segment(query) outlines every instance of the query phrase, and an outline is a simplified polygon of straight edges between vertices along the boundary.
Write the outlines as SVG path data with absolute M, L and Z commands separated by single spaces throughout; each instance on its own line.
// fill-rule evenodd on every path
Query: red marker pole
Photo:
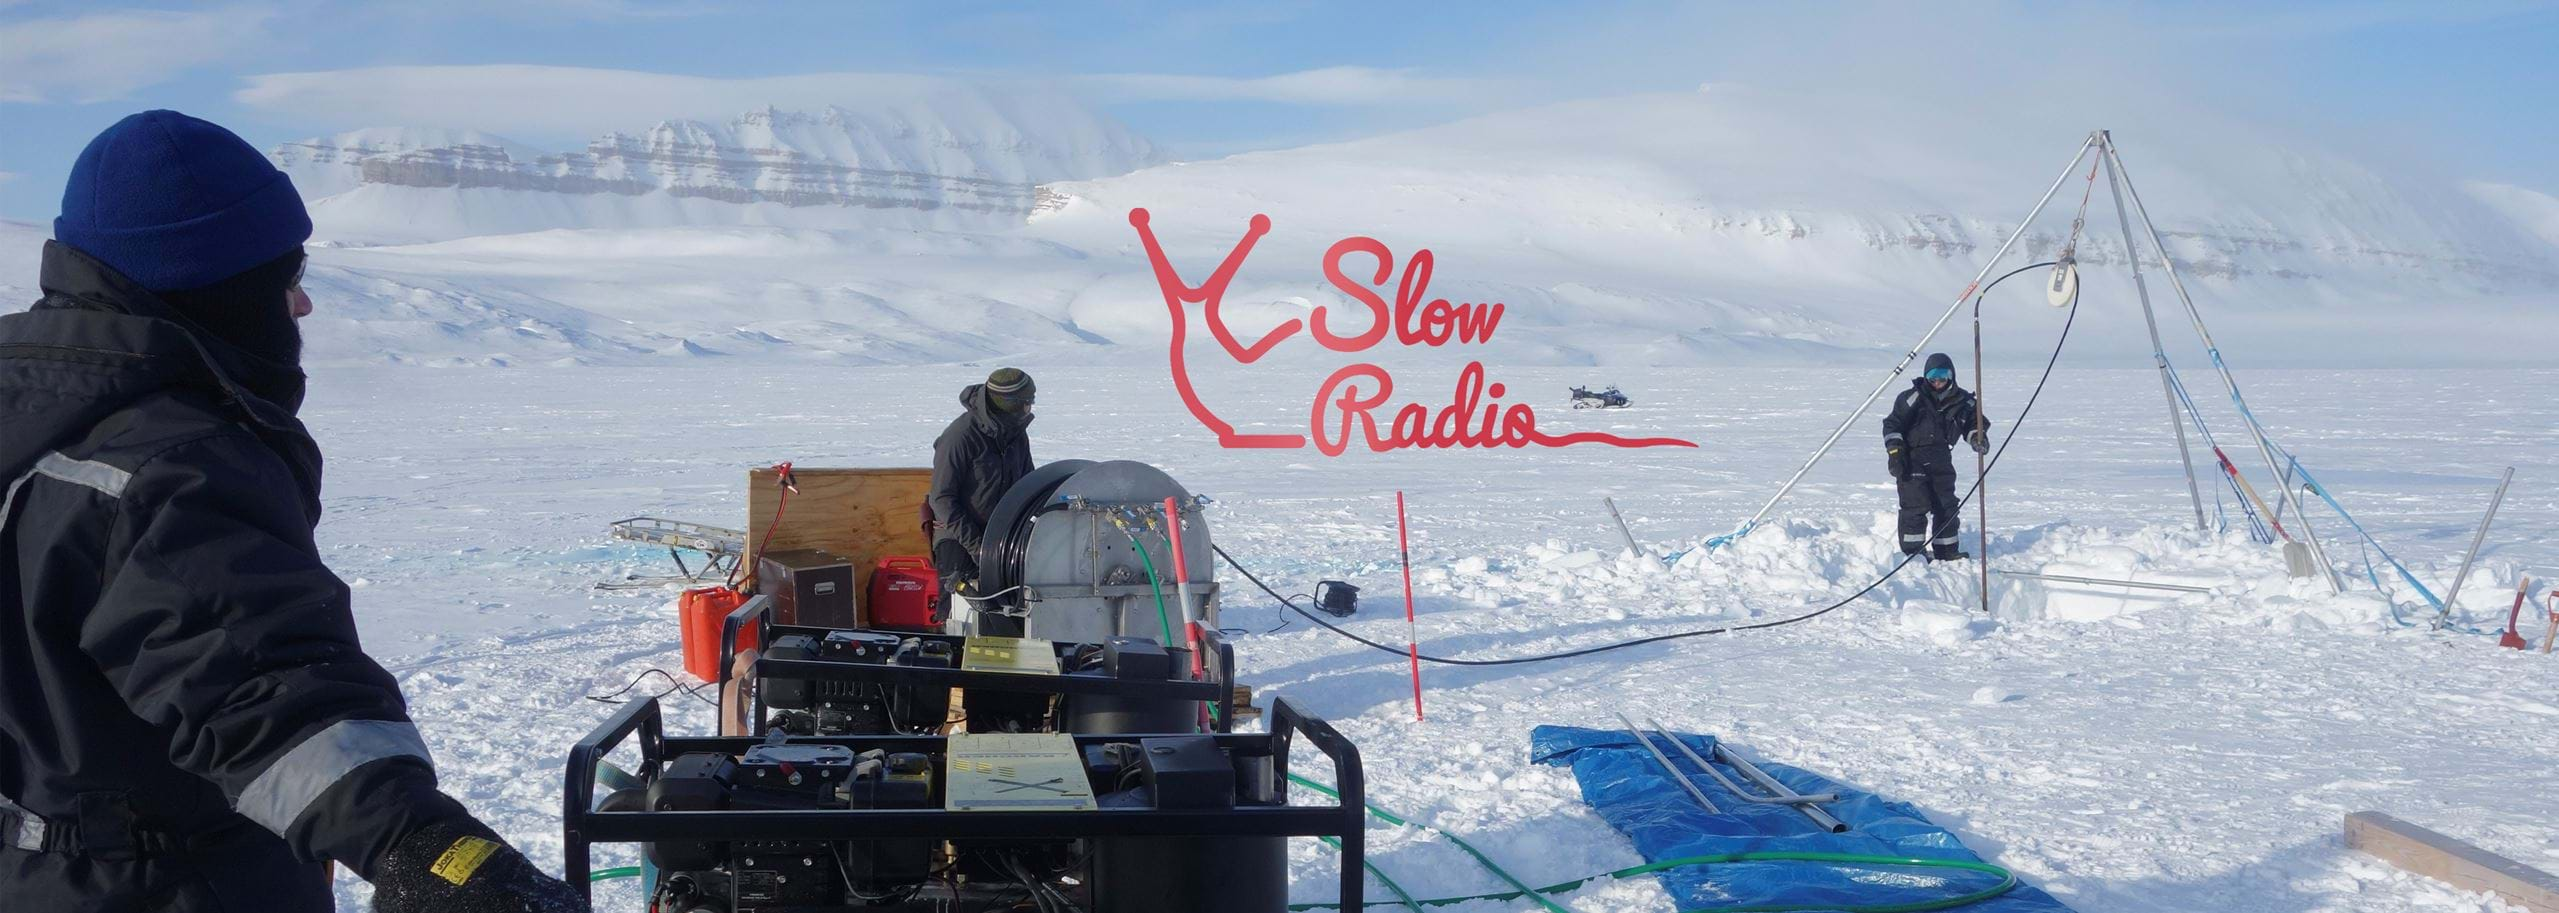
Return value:
M 1181 602 L 1191 663 L 1192 681 L 1205 679 L 1204 635 L 1199 620 L 1199 612 L 1192 601 L 1180 522 L 1180 508 L 1176 498 L 1166 497 L 1163 502 L 1167 536 L 1172 554 L 1177 584 L 1177 597 Z M 1202 702 L 1199 709 L 1201 731 L 1212 731 L 1211 704 Z
M 1177 597 L 1182 605 L 1182 612 L 1186 625 L 1186 638 L 1191 654 L 1191 670 L 1196 681 L 1200 678 L 1204 670 L 1204 658 L 1202 654 L 1203 635 L 1197 611 L 1190 597 L 1186 559 L 1180 522 L 1180 510 L 1175 497 L 1166 497 L 1163 503 L 1177 584 Z
M 1402 565 L 1408 625 L 1408 647 L 1414 691 L 1416 722 L 1423 721 L 1422 685 L 1420 676 L 1412 578 L 1409 551 L 1409 533 L 1406 517 L 1404 493 L 1399 490 L 1397 494 L 1399 549 Z

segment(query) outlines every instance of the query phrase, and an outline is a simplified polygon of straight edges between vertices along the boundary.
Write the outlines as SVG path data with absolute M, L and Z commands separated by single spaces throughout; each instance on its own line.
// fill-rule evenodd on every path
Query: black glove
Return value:
M 1899 447 L 1888 448 L 1888 471 L 1892 478 L 1898 481 L 1907 478 L 1907 460 L 1903 449 Z
M 375 913 L 590 913 L 590 905 L 568 885 L 537 870 L 531 862 L 479 822 L 468 819 L 431 825 L 400 840 L 375 867 Z
M 1976 429 L 1966 433 L 1965 439 L 1972 449 L 1978 454 L 1986 454 L 1989 450 L 1989 445 L 1983 430 Z
M 931 558 L 939 576 L 943 579 L 947 587 L 956 591 L 962 583 L 974 581 L 979 577 L 980 571 L 973 551 L 955 539 L 942 539 L 934 543 Z

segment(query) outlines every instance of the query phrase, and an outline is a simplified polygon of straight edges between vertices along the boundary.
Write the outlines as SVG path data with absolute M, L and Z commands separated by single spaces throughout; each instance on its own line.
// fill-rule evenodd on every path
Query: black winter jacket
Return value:
M 434 771 L 393 678 L 359 649 L 347 588 L 320 561 L 312 536 L 320 511 L 321 454 L 297 418 L 302 372 L 211 339 L 120 273 L 65 245 L 47 243 L 42 268 L 43 300 L 0 323 L 0 681 L 0 798 L 45 822 L 0 831 L 0 897 L 52 900 L 79 909 L 305 910 L 310 888 L 278 879 L 307 872 L 324 910 L 328 899 L 316 860 L 335 859 L 365 876 L 392 843 L 421 826 L 467 814 L 435 789 Z
M 1911 388 L 1898 395 L 1883 422 L 1883 437 L 1887 450 L 1899 445 L 1911 452 L 1951 448 L 1975 428 L 1975 396 L 1952 382 L 1943 392 L 1929 389 L 1929 382 L 1923 377 L 1913 381 Z M 1990 425 L 1985 415 L 1981 426 L 1986 432 Z M 1929 366 L 1935 367 L 1938 359 L 1932 358 Z
M 929 501 L 936 522 L 935 541 L 954 540 L 974 556 L 978 550 L 989 516 L 1010 487 L 1031 472 L 1033 467 L 1027 428 L 1032 416 L 995 413 L 986 399 L 982 384 L 967 386 L 958 397 L 966 410 L 949 424 L 936 441 Z

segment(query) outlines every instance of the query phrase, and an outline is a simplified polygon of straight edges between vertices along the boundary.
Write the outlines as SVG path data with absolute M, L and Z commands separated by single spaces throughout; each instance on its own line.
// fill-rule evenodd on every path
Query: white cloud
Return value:
M 267 22 L 277 14 L 271 7 L 240 6 L 187 12 L 136 10 L 0 24 L 0 102 L 92 102 L 114 100 L 198 66 L 232 57 L 265 40 Z
M 1490 83 L 1423 77 L 1400 71 L 1339 67 L 1250 79 L 1131 74 L 1041 80 L 997 78 L 979 81 L 904 74 L 826 73 L 750 78 L 720 78 L 608 69 L 510 64 L 457 66 L 401 66 L 252 75 L 233 97 L 243 104 L 296 118 L 347 124 L 372 123 L 473 128 L 496 132 L 552 135 L 638 129 L 665 119 L 722 120 L 759 105 L 806 110 L 832 105 L 859 106 L 871 100 L 918 98 L 942 91 L 963 91 L 974 83 L 1013 83 L 1022 90 L 1055 87 L 1104 100 L 1262 100 L 1314 105 L 1365 105 L 1444 102 L 1461 95 L 1480 95 Z

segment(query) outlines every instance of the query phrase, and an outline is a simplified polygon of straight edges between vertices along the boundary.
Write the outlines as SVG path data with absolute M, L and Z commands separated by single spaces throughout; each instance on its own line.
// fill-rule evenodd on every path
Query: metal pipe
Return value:
M 2511 466 L 2506 468 L 2480 525 L 2466 553 L 2462 565 L 2445 597 L 2443 607 L 2436 622 L 2436 627 L 2443 627 L 2456 603 L 2457 596 L 2482 544 L 2510 482 L 2514 471 Z
M 2141 263 L 2123 202 L 2123 193 L 2109 157 L 2101 155 L 2106 171 L 2140 306 L 2154 351 L 2154 360 L 2159 372 L 2173 431 L 2177 442 L 2195 516 L 2200 531 L 2210 529 L 2201 505 L 2199 487 L 2183 426 L 2184 420 L 2172 385 L 2171 374 L 2141 269 Z M 2100 130 L 2100 142 L 2111 150 L 2111 132 Z
M 2076 170 L 2096 142 L 2097 135 L 2093 133 L 2082 144 L 2073 159 L 2020 224 L 1985 262 L 1971 282 L 1909 350 L 1876 388 L 1855 407 L 1814 453 L 1762 507 L 1727 536 L 1744 533 L 1761 521 L 1827 452 L 1876 399 L 1898 379 L 1927 343 L 1963 306 L 2004 255 L 2025 232 L 2056 192 Z
M 2125 190 L 2133 201 L 2134 209 L 2161 258 L 2163 271 L 2168 275 L 2171 285 L 2199 336 L 2206 346 L 2219 376 L 2236 404 L 2241 404 L 2241 416 L 2252 432 L 2252 437 L 2271 474 L 2279 478 L 2283 475 L 2281 464 L 2276 460 L 2264 429 L 2246 408 L 2234 378 L 2219 353 L 2170 256 L 2131 178 L 2110 138 L 2101 133 L 2102 151 L 2118 174 Z M 2282 507 L 2290 507 L 2293 500 L 2290 487 L 2278 486 L 2279 503 L 2275 516 L 2279 519 Z
M 1716 748 L 1716 755 L 1746 778 L 1775 794 L 1792 795 L 1792 790 L 1737 754 L 1723 747 L 1719 742 Z M 1831 833 L 1842 833 L 1850 830 L 1849 826 L 1815 805 L 1807 803 L 1793 806 L 1819 826 Z
M 1755 795 L 1732 780 L 1682 742 L 1657 720 L 1647 719 L 1659 735 L 1694 764 L 1705 771 L 1727 790 L 1746 802 L 1757 804 L 1782 805 L 1793 805 L 1811 802 L 1836 802 L 1837 796 L 1831 793 L 1811 794 L 1795 794 L 1790 791 L 1781 795 L 1764 797 Z
M 1629 549 L 1637 556 L 1646 556 L 1646 552 L 1636 541 L 1614 502 L 1612 497 L 1604 496 L 1603 501 L 1616 523 Z
M 1986 452 L 1976 446 L 1976 485 L 1974 490 L 1977 512 L 1979 598 L 1980 611 L 1986 616 L 1990 614 L 1988 562 L 1989 558 L 1987 510 L 1988 485 Z M 1985 404 L 1986 380 L 1983 370 L 1984 359 L 1981 326 L 1981 307 L 1984 294 L 1976 294 L 1973 302 L 1972 317 L 1973 345 L 1975 357 L 1975 434 L 1986 436 Z M 1931 548 L 1933 557 L 1935 545 L 1932 535 Z
M 1616 716 L 1625 724 L 1627 732 L 1661 763 L 1666 772 L 1688 792 L 1702 808 L 1711 814 L 1724 814 L 1721 810 L 1673 764 L 1669 758 L 1649 741 L 1637 726 L 1621 712 Z
M 2210 588 L 2183 585 L 2139 582 L 2135 581 L 2033 573 L 2002 570 L 1995 570 L 1991 572 L 2005 576 L 2070 583 L 2119 586 L 2205 594 L 2213 592 Z
M 2332 593 L 2342 594 L 2344 590 L 2341 576 L 2335 568 L 2325 549 L 2312 528 L 2306 513 L 2306 501 L 2296 499 L 2295 503 L 2296 517 L 2304 532 L 2303 538 L 2310 544 L 2313 553 L 2331 585 Z M 2304 491 L 2310 490 L 2309 484 L 2305 481 L 2301 486 Z

